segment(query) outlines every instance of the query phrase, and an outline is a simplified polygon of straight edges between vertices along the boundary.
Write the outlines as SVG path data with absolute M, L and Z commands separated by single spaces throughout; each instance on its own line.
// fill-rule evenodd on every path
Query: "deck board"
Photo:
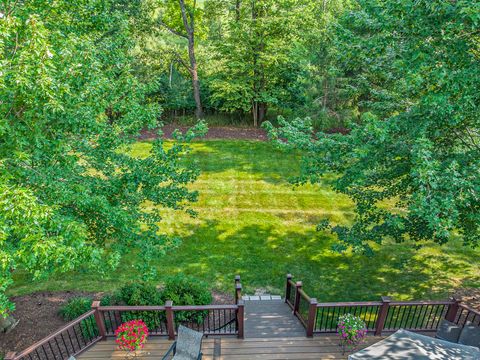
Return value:
M 202 344 L 203 360 L 242 360 L 253 359 L 276 360 L 323 359 L 347 359 L 348 354 L 343 355 L 336 336 L 320 336 L 309 339 L 304 337 L 276 338 L 251 338 L 243 340 L 235 338 L 205 338 Z M 98 343 L 85 353 L 77 357 L 80 360 L 88 360 L 125 359 L 125 352 L 117 349 L 114 339 L 108 339 Z M 162 358 L 172 342 L 164 338 L 152 337 L 147 343 L 143 351 L 137 355 L 137 360 L 157 360 Z M 382 339 L 383 337 L 368 336 L 364 344 L 360 345 L 357 350 L 364 348 Z
M 287 336 L 292 337 L 300 337 L 305 336 L 305 330 L 301 323 L 293 314 L 289 306 L 283 300 L 272 300 L 268 301 L 245 301 L 245 337 L 250 338 L 279 338 Z

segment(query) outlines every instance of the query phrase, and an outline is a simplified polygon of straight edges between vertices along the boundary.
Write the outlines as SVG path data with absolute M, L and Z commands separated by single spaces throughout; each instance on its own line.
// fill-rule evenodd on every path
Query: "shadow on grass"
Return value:
M 321 301 L 334 301 L 377 300 L 382 295 L 391 295 L 398 299 L 425 299 L 444 298 L 453 287 L 452 278 L 459 277 L 467 277 L 465 264 L 474 264 L 477 255 L 473 252 L 469 254 L 424 255 L 406 245 L 384 245 L 374 257 L 352 254 L 341 255 L 331 251 L 332 238 L 323 234 L 312 231 L 301 232 L 289 231 L 279 233 L 276 228 L 268 225 L 248 225 L 233 232 L 219 227 L 220 223 L 216 221 L 207 221 L 201 226 L 193 228 L 193 235 L 184 238 L 181 246 L 167 258 L 160 260 L 160 268 L 169 272 L 182 272 L 199 277 L 224 290 L 232 288 L 231 283 L 235 274 L 242 275 L 242 282 L 247 292 L 251 293 L 257 289 L 279 294 L 283 292 L 285 274 L 290 271 L 298 280 L 302 280 L 307 293 Z M 445 258 L 449 260 L 439 264 L 437 260 Z M 479 279 L 474 276 L 469 280 L 478 282 Z

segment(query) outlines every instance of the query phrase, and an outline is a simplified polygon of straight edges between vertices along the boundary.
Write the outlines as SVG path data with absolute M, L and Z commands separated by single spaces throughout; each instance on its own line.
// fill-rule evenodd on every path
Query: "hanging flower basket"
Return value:
M 341 316 L 340 315 L 337 327 L 337 332 L 340 337 L 340 345 L 344 354 L 346 349 L 354 350 L 364 339 L 367 333 L 367 329 L 364 321 L 357 317 L 351 314 L 346 314 Z
M 122 324 L 117 328 L 115 332 L 116 342 L 121 350 L 124 350 L 136 357 L 136 352 L 144 348 L 148 335 L 148 328 L 142 320 L 132 320 Z

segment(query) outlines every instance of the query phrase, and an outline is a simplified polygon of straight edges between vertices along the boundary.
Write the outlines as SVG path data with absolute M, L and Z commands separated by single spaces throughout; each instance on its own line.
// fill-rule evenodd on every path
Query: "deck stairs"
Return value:
M 259 296 L 250 296 L 246 295 L 241 297 L 245 303 L 245 338 L 275 338 L 298 337 L 305 337 L 305 329 L 298 319 L 292 313 L 291 309 L 280 296 L 263 295 Z

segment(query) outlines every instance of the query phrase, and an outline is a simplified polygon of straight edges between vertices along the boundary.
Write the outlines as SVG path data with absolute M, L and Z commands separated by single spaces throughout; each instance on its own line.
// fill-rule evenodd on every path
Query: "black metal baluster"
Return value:
M 72 327 L 75 337 L 76 338 L 79 349 L 83 348 L 82 347 L 81 341 L 79 339 L 77 332 L 75 328 L 75 325 L 72 326 Z
M 41 345 L 41 348 L 43 352 L 44 353 L 47 360 L 49 360 L 48 356 L 45 350 L 44 345 Z
M 56 345 L 60 352 L 61 356 L 62 359 L 63 357 L 63 352 L 58 342 L 56 336 L 54 339 Z M 67 357 L 69 356 L 69 352 L 67 347 L 65 346 L 65 342 L 62 338 L 64 349 L 65 347 L 65 351 L 67 355 Z M 61 337 L 63 337 L 61 335 L 63 334 L 60 334 L 60 338 Z
M 67 329 L 67 334 L 69 338 L 69 340 L 72 346 L 72 353 L 73 355 L 76 351 L 74 345 L 74 344 L 70 335 L 70 329 Z

